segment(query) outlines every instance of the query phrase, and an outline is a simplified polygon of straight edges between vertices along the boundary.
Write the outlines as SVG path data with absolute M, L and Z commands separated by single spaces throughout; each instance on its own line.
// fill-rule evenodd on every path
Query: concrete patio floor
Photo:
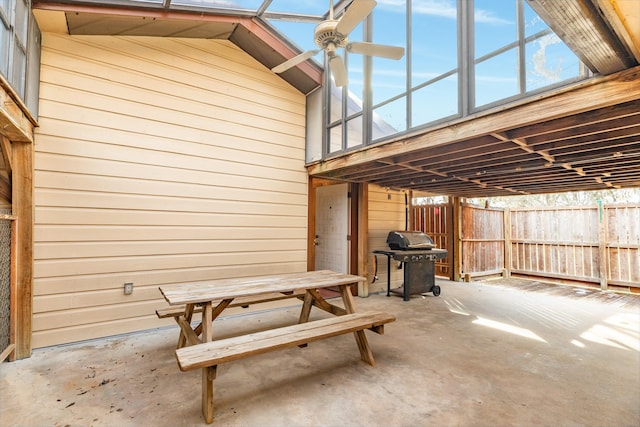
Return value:
M 397 296 L 374 295 L 356 300 L 358 310 L 384 310 L 396 315 L 397 321 L 386 325 L 384 336 L 367 333 L 376 361 L 375 368 L 362 362 L 352 335 L 345 335 L 310 344 L 307 348 L 291 348 L 221 365 L 214 383 L 215 426 L 639 426 L 640 418 L 640 297 L 549 285 L 519 288 L 517 280 L 457 283 L 438 280 L 443 292 L 439 297 L 415 296 L 407 303 Z M 181 426 L 204 425 L 200 407 L 200 371 L 180 372 L 174 357 L 177 326 L 100 340 L 35 350 L 31 358 L 0 365 L 0 426 Z M 298 308 L 272 309 L 258 317 L 238 315 L 221 319 L 214 331 L 220 334 L 295 322 Z

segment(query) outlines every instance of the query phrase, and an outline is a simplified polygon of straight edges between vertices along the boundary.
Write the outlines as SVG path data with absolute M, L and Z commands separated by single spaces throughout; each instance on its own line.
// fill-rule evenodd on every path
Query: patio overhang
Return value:
M 384 187 L 463 197 L 481 197 L 534 194 L 569 191 L 609 189 L 640 186 L 640 66 L 610 75 L 599 77 L 526 100 L 498 107 L 463 119 L 451 121 L 436 127 L 308 165 L 309 176 L 349 182 L 368 182 Z

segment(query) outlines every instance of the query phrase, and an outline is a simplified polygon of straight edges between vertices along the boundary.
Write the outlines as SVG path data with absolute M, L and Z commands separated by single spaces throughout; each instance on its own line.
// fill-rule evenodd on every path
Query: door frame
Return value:
M 348 191 L 349 203 L 349 212 L 350 234 L 348 238 L 349 244 L 349 258 L 348 263 L 349 273 L 367 277 L 368 267 L 368 258 L 367 254 L 368 248 L 368 187 L 366 183 L 349 183 Z M 316 233 L 316 189 L 324 186 L 340 184 L 345 182 L 309 177 L 308 188 L 308 222 L 307 245 L 307 271 L 315 271 L 315 246 L 314 242 Z M 368 281 L 358 287 L 356 295 L 368 296 Z

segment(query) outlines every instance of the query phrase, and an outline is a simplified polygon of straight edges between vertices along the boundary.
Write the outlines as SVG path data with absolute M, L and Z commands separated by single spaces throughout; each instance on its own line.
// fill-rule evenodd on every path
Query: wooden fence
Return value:
M 412 219 L 413 223 L 411 229 L 422 231 L 431 237 L 437 248 L 446 249 L 451 253 L 452 249 L 453 236 L 452 229 L 452 221 L 453 217 L 450 205 L 446 204 L 438 204 L 436 205 L 418 206 L 414 207 Z M 439 276 L 450 277 L 452 272 L 450 260 L 450 257 L 435 261 L 435 274 Z
M 600 283 L 601 273 L 601 234 L 597 208 L 589 207 L 561 207 L 557 208 L 529 209 L 513 209 L 508 212 L 507 239 L 511 252 L 510 273 L 522 274 Z
M 513 209 L 509 211 L 507 228 L 508 232 L 507 240 L 511 249 L 510 272 L 531 275 L 598 283 L 603 289 L 614 286 L 640 288 L 640 205 L 601 205 L 589 207 L 566 207 L 535 209 Z
M 605 254 L 607 279 L 609 285 L 636 287 L 640 288 L 640 205 L 627 205 L 623 206 L 605 206 L 603 219 L 606 231 L 606 256 Z
M 438 221 L 448 223 L 446 218 L 437 218 L 431 213 L 436 207 L 451 218 L 449 224 L 453 224 L 453 216 L 450 210 L 442 210 L 444 205 L 414 206 L 414 227 L 436 237 L 440 247 L 459 248 L 461 260 L 461 276 L 469 277 L 499 273 L 527 275 L 597 284 L 603 289 L 616 287 L 640 289 L 640 204 L 575 207 L 523 208 L 506 210 L 462 204 L 460 214 L 460 230 L 459 242 L 454 243 L 452 237 L 452 225 L 446 226 L 444 233 L 438 233 L 437 226 Z
M 469 278 L 477 273 L 486 274 L 502 273 L 505 267 L 505 229 L 504 225 L 505 211 L 501 209 L 483 208 L 474 205 L 462 204 L 462 231 L 460 236 L 462 253 L 462 273 Z

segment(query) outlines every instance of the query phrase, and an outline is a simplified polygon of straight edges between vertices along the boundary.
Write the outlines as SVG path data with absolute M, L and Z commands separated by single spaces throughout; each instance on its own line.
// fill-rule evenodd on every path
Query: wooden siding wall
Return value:
M 159 284 L 261 274 L 306 271 L 307 175 L 304 166 L 305 124 L 305 97 L 228 41 L 137 37 L 69 36 L 47 33 L 43 35 L 40 125 L 36 135 L 35 174 L 35 249 L 33 345 L 39 347 L 161 326 L 153 311 L 165 304 L 158 291 Z M 134 282 L 133 295 L 123 295 L 124 282 Z
M 393 230 L 405 230 L 405 194 L 399 191 L 389 190 L 370 184 L 369 190 L 368 246 L 372 257 L 371 251 L 378 250 L 389 250 L 386 240 L 389 232 Z M 369 276 L 369 292 L 387 291 L 387 256 L 377 255 L 378 264 L 377 273 L 378 279 L 372 284 L 373 270 Z M 403 270 L 396 268 L 398 263 L 391 261 L 391 283 L 393 288 L 401 286 L 403 282 Z

